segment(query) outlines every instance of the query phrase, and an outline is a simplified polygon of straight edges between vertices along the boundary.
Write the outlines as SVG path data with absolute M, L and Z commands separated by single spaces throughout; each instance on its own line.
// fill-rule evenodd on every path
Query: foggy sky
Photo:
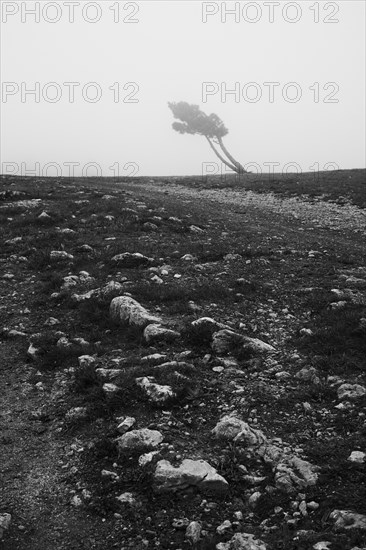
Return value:
M 225 145 L 242 164 L 254 163 L 268 173 L 268 163 L 276 163 L 276 173 L 289 163 L 296 163 L 304 172 L 333 163 L 341 168 L 363 168 L 365 163 L 365 4 L 361 1 L 321 2 L 242 2 L 154 1 L 119 3 L 104 0 L 98 3 L 74 2 L 74 23 L 70 22 L 70 2 L 50 2 L 46 12 L 41 11 L 48 2 L 39 2 L 40 21 L 25 10 L 36 8 L 36 2 L 2 2 L 1 75 L 2 83 L 1 172 L 11 171 L 9 163 L 30 173 L 38 162 L 41 174 L 49 163 L 57 163 L 67 177 L 70 163 L 79 163 L 73 173 L 80 176 L 88 163 L 99 165 L 105 175 L 200 175 L 204 169 L 203 163 L 219 163 L 203 137 L 176 134 L 171 127 L 173 120 L 167 101 L 184 101 L 197 104 L 207 113 L 216 112 L 230 130 Z M 231 9 L 240 4 L 237 14 L 225 14 L 222 4 Z M 27 91 L 38 86 L 40 91 L 38 102 Z M 206 82 L 213 95 L 201 96 Z M 74 89 L 74 103 L 69 102 L 72 85 Z M 101 92 L 100 100 L 93 103 L 96 92 Z M 56 175 L 55 169 L 50 168 L 48 175 Z M 263 95 L 254 103 L 255 93 Z M 275 97 L 268 101 L 271 88 Z M 302 98 L 294 102 L 299 91 Z M 89 175 L 96 173 L 91 167 Z

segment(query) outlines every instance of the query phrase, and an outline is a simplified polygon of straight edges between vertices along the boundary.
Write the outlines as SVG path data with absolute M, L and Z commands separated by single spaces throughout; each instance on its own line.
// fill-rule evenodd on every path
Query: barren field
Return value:
M 250 174 L 242 178 L 195 178 L 75 179 L 0 177 L 1 269 L 0 282 L 1 472 L 0 515 L 0 547 L 4 550 L 141 550 L 145 549 L 202 550 L 354 550 L 366 548 L 366 196 L 365 169 L 279 177 L 267 179 Z

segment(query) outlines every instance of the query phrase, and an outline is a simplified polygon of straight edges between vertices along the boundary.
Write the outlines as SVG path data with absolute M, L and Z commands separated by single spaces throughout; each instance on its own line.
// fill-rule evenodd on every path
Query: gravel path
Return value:
M 153 188 L 157 191 L 173 194 L 182 198 L 203 198 L 225 204 L 232 204 L 239 207 L 248 207 L 297 219 L 314 227 L 336 230 L 348 230 L 366 235 L 366 211 L 350 204 L 341 205 L 315 199 L 313 203 L 297 197 L 285 198 L 279 198 L 271 193 L 258 194 L 251 191 L 240 191 L 229 189 L 195 189 L 171 183 L 155 183 L 137 185 L 146 189 Z

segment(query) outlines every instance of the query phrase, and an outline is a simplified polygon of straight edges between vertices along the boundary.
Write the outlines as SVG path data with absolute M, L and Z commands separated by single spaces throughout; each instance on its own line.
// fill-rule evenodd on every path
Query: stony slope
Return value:
M 126 183 L 2 178 L 0 212 L 3 235 L 1 251 L 1 374 L 3 391 L 1 459 L 4 489 L 0 504 L 3 526 L 2 548 L 14 550 L 139 548 L 255 549 L 345 549 L 365 547 L 365 403 L 366 268 L 364 253 L 364 211 L 354 206 L 312 204 L 304 198 L 278 200 L 270 194 L 258 195 L 229 190 L 202 190 L 156 182 Z

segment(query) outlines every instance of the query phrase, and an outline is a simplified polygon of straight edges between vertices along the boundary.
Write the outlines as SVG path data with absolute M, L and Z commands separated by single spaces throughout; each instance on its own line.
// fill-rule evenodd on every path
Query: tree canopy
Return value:
M 173 114 L 174 118 L 178 119 L 181 122 L 173 122 L 172 126 L 174 130 L 181 134 L 200 135 L 204 136 L 207 140 L 210 146 L 214 152 L 222 162 L 235 172 L 242 174 L 246 171 L 243 166 L 232 157 L 223 143 L 222 138 L 228 134 L 228 130 L 220 118 L 214 112 L 209 115 L 200 110 L 199 106 L 182 101 L 177 103 L 169 102 L 168 105 Z M 219 146 L 221 151 L 216 150 L 215 144 Z

